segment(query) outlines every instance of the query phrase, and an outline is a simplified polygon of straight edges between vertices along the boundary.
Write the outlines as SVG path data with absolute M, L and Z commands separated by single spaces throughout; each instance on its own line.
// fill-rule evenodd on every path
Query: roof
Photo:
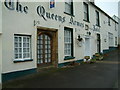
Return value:
M 119 23 L 115 20 L 104 11 L 96 5 L 94 3 L 90 2 L 91 6 L 92 5 L 103 13 L 115 22 L 117 23 Z

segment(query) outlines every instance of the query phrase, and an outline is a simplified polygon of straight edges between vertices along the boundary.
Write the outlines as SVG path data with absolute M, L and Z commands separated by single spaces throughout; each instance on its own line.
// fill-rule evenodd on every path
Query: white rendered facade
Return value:
M 119 17 L 118 21 L 119 25 L 118 26 L 118 30 L 119 28 L 118 32 L 119 44 L 120 46 L 120 0 L 118 3 L 118 19 Z
M 10 10 L 10 8 L 8 4 L 4 2 L 2 4 L 2 33 L 0 36 L 0 47 L 2 51 L 2 56 L 1 54 L 2 62 L 2 74 L 3 76 L 12 72 L 15 72 L 25 70 L 34 69 L 38 68 L 38 64 L 37 60 L 39 56 L 38 55 L 38 34 L 42 34 L 43 38 L 41 39 L 43 44 L 46 45 L 44 41 L 44 40 L 48 40 L 48 42 L 49 42 L 49 38 L 45 39 L 47 33 L 51 38 L 51 48 L 52 55 L 51 53 L 52 63 L 56 63 L 58 67 L 62 64 L 67 62 L 83 60 L 84 56 L 93 56 L 93 54 L 102 52 L 103 54 L 105 50 L 109 50 L 110 47 L 115 48 L 117 47 L 118 41 L 116 44 L 115 40 L 116 36 L 118 40 L 118 30 L 115 30 L 115 22 L 116 24 L 118 23 L 114 20 L 107 14 L 95 5 L 91 3 L 87 2 L 86 3 L 80 2 L 74 2 L 73 5 L 73 10 L 72 15 L 66 14 L 65 11 L 65 2 L 56 2 L 55 4 L 55 8 L 51 9 L 49 7 L 49 2 L 19 2 L 19 4 L 22 9 L 17 9 L 16 6 L 14 8 L 14 10 Z M 15 51 L 15 40 L 16 36 L 22 38 L 20 39 L 16 39 L 19 42 L 23 42 L 22 46 L 18 46 L 20 47 L 18 48 L 22 50 L 22 57 L 20 51 Z M 26 37 L 30 38 L 30 42 L 27 44 L 31 46 L 29 50 L 30 54 L 26 53 L 23 51 L 28 49 L 27 45 L 25 50 L 24 43 L 24 38 L 28 38 Z M 87 21 L 84 20 L 84 5 L 88 5 L 89 20 Z M 70 38 L 68 37 L 71 41 L 68 40 L 68 45 L 64 43 L 66 38 L 65 33 L 65 28 L 69 29 L 71 34 L 70 33 Z M 99 17 L 99 22 L 97 22 L 99 25 L 96 26 L 96 15 L 97 16 Z M 82 39 L 82 41 L 77 41 L 79 35 Z M 110 25 L 108 25 L 108 18 L 110 18 Z M 23 55 L 28 55 L 28 59 L 26 56 L 25 60 Z M 14 3 L 14 5 L 17 5 L 18 3 Z M 50 55 L 46 53 L 47 57 Z M 44 54 L 47 51 L 43 51 Z M 43 57 L 46 58 L 45 54 Z M 17 56 L 18 52 L 20 54 Z M 66 50 L 66 55 L 65 52 L 65 48 Z M 22 10 L 22 12 L 20 11 L 18 10 Z M 70 43 L 71 45 L 70 47 L 69 45 Z M 49 47 L 49 44 L 48 45 L 47 47 Z M 97 15 L 96 14 L 97 11 Z
M 1 88 L 1 80 L 2 68 L 2 40 L 1 36 L 2 32 L 2 12 L 0 12 L 0 90 Z M 2 11 L 2 3 L 0 1 L 0 11 Z

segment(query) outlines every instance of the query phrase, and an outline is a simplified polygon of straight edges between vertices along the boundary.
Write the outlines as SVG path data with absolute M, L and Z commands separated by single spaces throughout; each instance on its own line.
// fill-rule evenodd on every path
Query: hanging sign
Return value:
M 54 8 L 55 6 L 55 0 L 50 0 L 50 5 L 49 3 L 50 7 L 50 8 Z

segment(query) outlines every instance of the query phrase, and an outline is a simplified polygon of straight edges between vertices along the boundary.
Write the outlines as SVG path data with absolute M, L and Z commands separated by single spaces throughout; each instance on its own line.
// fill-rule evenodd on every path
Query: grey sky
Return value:
M 95 0 L 95 4 L 98 6 L 108 14 L 111 16 L 115 15 L 118 16 L 118 1 L 120 1 L 120 0 Z

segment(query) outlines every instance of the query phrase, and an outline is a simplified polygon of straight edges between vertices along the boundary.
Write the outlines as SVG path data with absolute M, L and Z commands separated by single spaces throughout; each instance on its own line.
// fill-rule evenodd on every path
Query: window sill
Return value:
M 26 59 L 24 60 L 15 60 L 12 62 L 16 63 L 23 62 L 33 61 L 33 59 Z
M 66 12 L 64 12 L 65 14 L 75 17 L 74 15 Z
M 68 60 L 73 59 L 76 57 L 69 56 L 65 56 L 64 60 Z
M 88 20 L 83 19 L 83 21 L 90 23 L 90 21 Z

